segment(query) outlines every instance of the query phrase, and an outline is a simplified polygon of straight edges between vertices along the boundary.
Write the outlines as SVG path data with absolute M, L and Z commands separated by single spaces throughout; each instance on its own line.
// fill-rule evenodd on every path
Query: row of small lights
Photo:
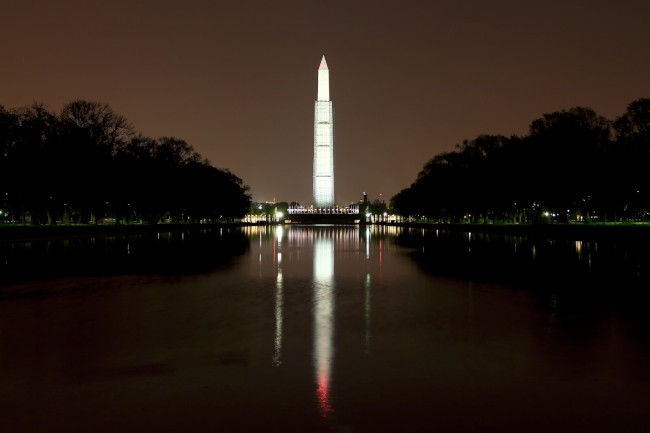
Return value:
M 284 215 L 283 212 L 280 211 L 276 213 L 276 217 L 278 220 L 282 219 Z M 367 213 L 365 214 L 366 218 L 370 218 L 372 215 L 371 213 Z M 389 216 L 388 215 L 387 212 L 384 212 L 383 215 L 385 217 Z

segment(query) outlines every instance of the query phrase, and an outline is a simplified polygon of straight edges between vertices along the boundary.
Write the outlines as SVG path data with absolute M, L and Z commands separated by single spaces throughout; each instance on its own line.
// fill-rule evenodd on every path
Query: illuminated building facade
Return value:
M 329 96 L 329 71 L 324 55 L 318 71 L 318 87 L 317 100 L 315 104 L 314 139 L 313 193 L 314 197 L 314 207 L 319 208 L 329 208 L 334 206 L 334 151 L 333 108 Z

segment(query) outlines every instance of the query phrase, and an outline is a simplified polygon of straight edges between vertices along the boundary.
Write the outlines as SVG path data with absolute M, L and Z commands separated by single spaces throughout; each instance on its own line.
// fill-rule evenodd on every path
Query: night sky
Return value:
M 330 69 L 330 90 L 335 112 L 335 183 L 338 204 L 357 201 L 365 190 L 371 199 L 387 199 L 410 184 L 426 161 L 439 152 L 452 150 L 455 144 L 482 134 L 525 134 L 531 121 L 544 113 L 584 105 L 611 119 L 621 114 L 632 100 L 650 95 L 650 2 L 644 1 L 427 1 L 162 1 L 36 1 L 4 1 L 1 10 L 0 104 L 12 109 L 39 101 L 57 113 L 64 103 L 79 98 L 106 103 L 129 119 L 140 133 L 151 137 L 172 136 L 183 138 L 216 166 L 229 169 L 249 184 L 255 201 L 278 200 L 311 204 L 314 105 L 319 61 L 324 53 Z

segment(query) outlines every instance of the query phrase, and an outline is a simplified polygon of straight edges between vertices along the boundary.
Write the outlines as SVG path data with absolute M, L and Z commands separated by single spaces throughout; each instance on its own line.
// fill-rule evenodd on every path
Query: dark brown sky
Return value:
M 532 120 L 547 112 L 583 105 L 611 118 L 621 114 L 629 102 L 640 97 L 650 97 L 650 1 L 418 1 L 306 0 L 278 1 L 70 1 L 21 1 L 4 2 L 0 12 L 0 105 L 13 108 L 39 101 L 58 112 L 64 102 L 79 98 L 104 102 L 125 116 L 146 136 L 172 135 L 185 139 L 218 167 L 227 167 L 251 186 L 255 200 L 295 200 L 310 204 L 314 104 L 320 58 L 325 53 L 330 68 L 331 96 L 335 109 L 336 194 L 338 203 L 356 201 L 365 190 L 373 200 L 381 193 L 386 199 L 410 184 L 426 161 L 439 152 L 453 149 L 454 144 L 482 133 L 523 134 Z

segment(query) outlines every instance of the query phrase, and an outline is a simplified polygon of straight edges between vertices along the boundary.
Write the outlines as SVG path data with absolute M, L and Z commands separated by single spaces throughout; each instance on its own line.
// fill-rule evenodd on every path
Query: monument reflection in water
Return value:
M 330 400 L 330 382 L 333 358 L 334 314 L 334 296 L 335 292 L 334 281 L 334 248 L 332 239 L 326 238 L 317 238 L 314 242 L 314 280 L 313 285 L 314 307 L 314 350 L 313 350 L 315 377 L 317 385 L 317 395 L 320 406 L 321 415 L 325 417 L 333 411 Z
M 355 287 L 362 289 L 363 339 L 363 353 L 366 357 L 370 352 L 371 296 L 371 228 L 336 226 L 304 227 L 299 226 L 289 227 L 275 226 L 271 253 L 275 272 L 274 317 L 274 348 L 271 363 L 276 368 L 288 365 L 283 359 L 284 327 L 297 319 L 291 309 L 299 299 L 311 305 L 311 352 L 315 400 L 320 416 L 325 419 L 331 418 L 335 411 L 332 394 L 336 342 L 335 338 L 337 278 L 343 278 L 348 285 L 352 278 Z M 377 251 L 373 251 L 373 260 L 378 262 L 381 276 L 382 242 L 379 238 Z M 259 232 L 260 266 L 264 260 L 265 241 Z M 310 293 L 300 292 L 307 281 L 310 288 Z M 286 301 L 290 310 L 287 317 Z M 267 229 L 261 229 L 268 235 Z M 285 258 L 284 251 L 288 254 Z
M 321 416 L 326 419 L 333 411 L 330 394 L 333 357 L 334 333 L 335 288 L 334 277 L 334 244 L 331 231 L 306 231 L 298 229 L 291 231 L 291 237 L 290 242 L 302 243 L 307 242 L 313 247 L 313 346 L 313 365 L 316 396 Z M 275 323 L 274 350 L 272 361 L 273 367 L 280 367 L 282 363 L 283 317 L 283 306 L 284 302 L 282 260 L 282 246 L 285 229 L 281 226 L 277 226 L 275 234 L 276 240 L 273 246 L 273 254 L 276 272 L 275 303 Z M 354 239 L 358 231 L 349 231 L 344 237 L 349 241 Z

